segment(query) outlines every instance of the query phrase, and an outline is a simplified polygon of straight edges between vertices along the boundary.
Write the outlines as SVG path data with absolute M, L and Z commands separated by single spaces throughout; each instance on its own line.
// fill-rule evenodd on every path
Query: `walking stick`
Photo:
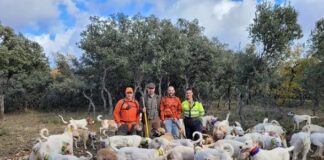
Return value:
M 145 137 L 149 138 L 149 134 L 148 123 L 146 111 L 145 109 L 144 115 L 144 119 L 145 123 L 144 121 L 145 125 L 145 130 L 146 132 Z M 144 109 L 145 108 L 146 108 L 145 104 L 144 97 L 142 99 Z

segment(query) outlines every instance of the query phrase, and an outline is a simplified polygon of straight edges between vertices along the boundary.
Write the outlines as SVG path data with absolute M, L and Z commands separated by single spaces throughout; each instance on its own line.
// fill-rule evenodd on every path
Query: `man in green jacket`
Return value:
M 190 88 L 189 87 L 186 91 L 186 100 L 182 102 L 182 108 L 183 112 L 185 129 L 186 133 L 186 137 L 190 139 L 192 139 L 195 137 L 192 137 L 193 132 L 197 131 L 202 132 L 202 125 L 201 118 L 204 114 L 204 109 L 202 103 L 193 100 L 193 90 Z

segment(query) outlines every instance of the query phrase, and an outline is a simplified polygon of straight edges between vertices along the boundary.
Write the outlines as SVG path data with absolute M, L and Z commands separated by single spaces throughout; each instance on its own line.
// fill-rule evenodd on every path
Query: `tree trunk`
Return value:
M 104 90 L 102 87 L 101 92 L 101 97 L 103 101 L 103 104 L 104 112 L 108 111 L 107 110 L 107 106 L 106 108 L 107 104 L 107 103 L 104 92 Z
M 219 100 L 217 104 L 217 108 L 221 107 L 220 106 L 220 104 L 222 100 L 225 95 L 225 92 L 222 96 L 221 94 L 221 98 L 220 96 Z
M 313 107 L 312 108 L 313 114 L 314 116 L 316 112 L 319 107 L 319 101 L 317 97 L 314 97 L 312 101 L 313 101 Z
M 110 91 L 109 92 L 106 88 L 105 91 L 107 93 L 108 97 L 109 108 L 108 115 L 111 115 L 113 111 L 114 106 L 113 108 L 112 97 Z
M 101 91 L 101 97 L 103 101 L 103 104 L 104 112 L 108 111 L 107 110 L 107 103 L 106 98 L 104 92 L 106 89 L 107 91 L 105 83 L 107 72 L 108 69 L 106 68 L 105 67 L 104 71 L 101 83 L 102 86 Z
M 158 90 L 159 88 L 159 95 L 162 96 L 162 75 L 159 79 Z
M 228 101 L 229 105 L 228 103 L 228 109 L 230 112 L 231 108 L 231 85 L 229 85 L 227 89 Z
M 82 92 L 84 97 L 89 101 L 89 106 L 88 110 L 89 108 L 88 112 L 92 106 L 93 111 L 92 109 L 93 113 L 93 117 L 96 117 L 96 108 L 95 104 L 94 104 L 92 99 L 88 96 L 86 95 L 84 91 Z
M 4 95 L 0 95 L 0 121 L 1 123 L 4 119 L 4 106 L 5 108 L 4 103 Z
M 238 115 L 239 115 L 241 125 L 244 126 L 245 126 L 245 120 L 244 122 L 243 112 L 242 110 L 244 106 L 243 97 L 242 93 L 239 93 L 238 97 L 236 98 L 238 99 L 237 102 Z

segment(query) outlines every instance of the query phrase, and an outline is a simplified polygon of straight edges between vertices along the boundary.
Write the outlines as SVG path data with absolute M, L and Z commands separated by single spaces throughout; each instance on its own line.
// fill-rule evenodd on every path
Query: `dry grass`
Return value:
M 36 142 L 36 138 L 39 138 L 39 133 L 40 129 L 45 127 L 49 129 L 50 134 L 55 134 L 62 133 L 65 126 L 57 116 L 59 114 L 63 115 L 65 120 L 69 120 L 71 116 L 75 119 L 83 118 L 87 116 L 87 112 L 77 113 L 47 113 L 32 111 L 24 113 L 7 114 L 4 122 L 0 126 L 0 159 L 23 159 L 18 157 L 24 157 L 25 155 L 29 155 L 32 147 Z M 283 109 L 284 113 L 280 113 L 279 109 L 271 108 L 266 109 L 255 106 L 247 106 L 242 110 L 244 111 L 245 125 L 245 129 L 254 125 L 257 123 L 262 122 L 263 118 L 267 116 L 270 120 L 275 119 L 279 121 L 288 131 L 288 138 L 292 133 L 292 124 L 291 117 L 286 116 L 288 111 L 294 111 L 299 114 L 311 114 L 310 107 L 288 108 Z M 226 107 L 221 107 L 208 110 L 212 113 L 217 116 L 221 119 L 225 118 L 228 111 Z M 316 113 L 320 118 L 313 121 L 314 124 L 318 124 L 323 126 L 324 122 L 324 110 L 320 110 Z M 233 107 L 231 111 L 230 122 L 239 121 L 239 117 L 235 108 L 235 103 L 232 104 Z M 100 123 L 96 123 L 96 124 L 90 127 L 92 129 L 98 132 Z M 76 155 L 84 154 L 84 151 L 80 149 L 76 150 Z M 89 150 L 95 155 L 96 151 Z M 279 115 L 285 115 L 282 117 Z
M 39 131 L 43 128 L 48 128 L 51 134 L 58 134 L 63 132 L 65 126 L 58 117 L 57 118 L 58 113 L 45 113 L 33 111 L 30 111 L 26 113 L 8 114 L 6 115 L 5 120 L 0 126 L 0 159 L 20 159 L 16 157 L 23 157 L 24 155 L 28 155 L 31 151 L 32 146 L 36 143 L 36 139 L 39 138 Z M 66 121 L 73 117 L 74 119 L 78 119 L 86 117 L 88 115 L 85 113 L 67 113 L 63 114 L 61 113 Z M 89 127 L 96 130 L 98 130 L 94 128 L 99 128 L 99 122 L 94 126 Z

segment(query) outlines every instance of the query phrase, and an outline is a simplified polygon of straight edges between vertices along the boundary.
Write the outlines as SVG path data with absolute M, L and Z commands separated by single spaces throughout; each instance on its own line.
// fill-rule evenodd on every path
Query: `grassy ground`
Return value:
M 63 115 L 65 120 L 69 120 L 71 116 L 75 119 L 83 118 L 87 116 L 86 112 L 82 113 L 46 113 L 34 111 L 28 111 L 28 112 L 12 114 L 7 114 L 4 122 L 0 126 L 0 159 L 21 159 L 30 153 L 32 147 L 36 142 L 36 138 L 39 138 L 39 133 L 40 129 L 45 127 L 49 129 L 50 134 L 55 134 L 62 133 L 65 126 L 57 116 L 59 114 Z M 257 123 L 262 122 L 263 118 L 267 116 L 269 120 L 276 119 L 288 130 L 288 140 L 291 135 L 293 127 L 291 117 L 286 116 L 288 111 L 293 111 L 299 114 L 311 114 L 310 107 L 286 108 L 281 110 L 284 112 L 282 114 L 277 108 L 266 108 L 266 109 L 254 106 L 247 106 L 243 108 L 245 123 L 245 129 L 251 127 Z M 221 119 L 225 118 L 228 111 L 226 106 L 218 108 L 210 109 L 210 114 L 213 114 L 217 116 Z M 314 124 L 324 125 L 324 112 L 322 109 L 315 113 L 321 118 L 313 120 Z M 239 117 L 235 108 L 235 104 L 233 102 L 231 111 L 230 122 L 239 121 Z M 84 155 L 85 151 L 81 149 L 78 149 L 74 151 L 76 155 Z M 97 123 L 89 128 L 94 130 L 99 131 L 99 123 Z M 89 150 L 95 155 L 95 151 Z
M 36 139 L 39 138 L 39 131 L 44 127 L 48 128 L 51 134 L 58 134 L 63 133 L 65 125 L 61 121 L 57 116 L 58 113 L 45 113 L 33 111 L 30 111 L 25 113 L 9 114 L 6 115 L 5 120 L 0 126 L 0 159 L 24 159 L 23 157 L 30 154 L 32 146 L 36 143 Z M 82 118 L 87 116 L 86 113 L 60 113 L 66 121 L 72 117 L 76 119 Z M 82 149 L 76 150 L 76 155 L 85 155 Z M 90 126 L 91 129 L 98 130 L 99 126 L 99 122 L 93 126 Z M 78 145 L 81 146 L 82 144 Z M 95 153 L 94 151 L 91 152 Z

